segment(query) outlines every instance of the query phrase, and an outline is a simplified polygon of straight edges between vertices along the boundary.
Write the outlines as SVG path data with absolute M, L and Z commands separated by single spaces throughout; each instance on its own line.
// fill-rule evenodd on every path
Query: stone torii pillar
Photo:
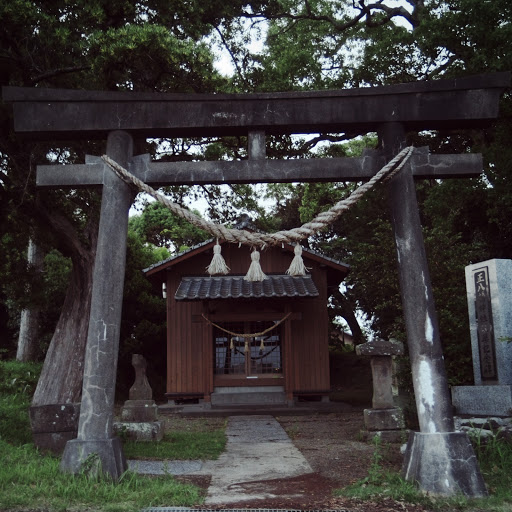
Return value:
M 420 428 L 420 432 L 411 434 L 408 444 L 403 469 L 404 477 L 408 480 L 419 481 L 423 490 L 440 495 L 450 495 L 460 492 L 469 496 L 486 496 L 487 492 L 471 443 L 466 433 L 455 432 L 453 413 L 441 344 L 432 288 L 424 244 L 414 183 L 410 168 L 406 163 L 406 168 L 391 180 L 389 186 L 389 200 L 397 253 L 402 303 L 404 312 L 415 397 Z M 398 153 L 405 144 L 405 129 L 400 123 L 386 123 L 378 131 L 382 149 L 388 160 Z
M 61 469 L 67 472 L 78 473 L 83 463 L 91 454 L 95 454 L 98 463 L 97 468 L 116 479 L 128 468 L 119 438 L 115 437 L 113 433 L 115 388 L 126 257 L 126 246 L 129 210 L 133 200 L 133 193 L 129 186 L 111 172 L 105 172 L 103 178 L 103 185 L 99 231 L 93 277 L 91 308 L 84 367 L 81 407 L 77 438 L 67 442 L 61 461 Z M 133 141 L 131 135 L 122 131 L 114 131 L 107 136 L 107 155 L 120 164 L 126 166 L 133 153 Z

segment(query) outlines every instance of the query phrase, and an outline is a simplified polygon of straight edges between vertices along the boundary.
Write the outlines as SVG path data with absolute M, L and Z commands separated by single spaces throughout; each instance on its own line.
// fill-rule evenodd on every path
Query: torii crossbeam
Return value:
M 306 181 L 358 181 L 367 179 L 404 147 L 406 131 L 486 127 L 497 117 L 500 93 L 511 84 L 509 72 L 467 78 L 338 91 L 228 95 L 215 94 L 197 95 L 3 88 L 3 100 L 13 104 L 15 129 L 21 136 L 59 140 L 107 138 L 107 155 L 148 184 L 248 183 Z M 401 290 L 420 429 L 410 440 L 404 466 L 405 477 L 417 481 L 425 491 L 447 495 L 461 492 L 469 496 L 485 495 L 486 491 L 467 435 L 455 432 L 437 322 L 414 185 L 414 178 L 448 178 L 478 176 L 483 169 L 480 155 L 430 155 L 424 147 L 415 151 L 404 171 L 392 179 L 389 186 L 390 206 L 397 250 Z M 103 187 L 102 206 L 95 266 L 78 438 L 67 443 L 61 464 L 64 470 L 77 472 L 89 454 L 98 453 L 104 471 L 117 479 L 126 468 L 122 448 L 112 433 L 115 378 L 124 277 L 128 212 L 132 199 L 130 188 L 96 157 L 89 157 L 84 165 L 38 166 L 37 183 L 40 187 Z M 362 158 L 273 161 L 265 159 L 265 134 L 318 133 L 321 132 L 379 133 L 380 151 L 366 153 Z M 241 162 L 151 162 L 148 155 L 132 156 L 133 137 L 198 137 L 199 136 L 248 135 L 248 160 Z

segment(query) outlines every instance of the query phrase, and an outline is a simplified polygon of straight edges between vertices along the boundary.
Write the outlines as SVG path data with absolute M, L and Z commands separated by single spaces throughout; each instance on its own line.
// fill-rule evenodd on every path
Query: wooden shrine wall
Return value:
M 209 301 L 190 301 L 178 302 L 173 298 L 183 275 L 204 275 L 213 253 L 209 250 L 176 264 L 167 271 L 167 393 L 201 393 L 210 394 L 213 390 L 213 354 L 212 327 L 201 317 L 202 312 L 213 321 L 223 321 L 227 318 L 241 318 L 254 319 L 265 316 L 280 319 L 290 310 L 299 314 L 297 319 L 287 320 L 284 327 L 283 346 L 283 367 L 285 376 L 283 384 L 287 391 L 324 391 L 330 388 L 328 344 L 327 285 L 326 273 L 317 262 L 309 261 L 304 253 L 306 266 L 311 267 L 311 274 L 320 294 L 318 298 L 292 299 L 228 299 Z M 275 248 L 261 252 L 261 264 L 264 272 L 284 274 L 293 257 L 293 253 Z M 250 250 L 244 247 L 239 249 L 237 245 L 223 244 L 222 253 L 233 274 L 245 274 L 250 264 Z M 259 384 L 270 384 L 262 379 Z

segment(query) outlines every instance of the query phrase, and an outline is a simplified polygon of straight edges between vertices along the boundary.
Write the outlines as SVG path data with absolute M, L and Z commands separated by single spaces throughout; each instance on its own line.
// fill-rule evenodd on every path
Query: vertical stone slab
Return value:
M 402 303 L 404 312 L 414 389 L 418 416 L 421 431 L 410 435 L 402 472 L 406 479 L 417 482 L 422 490 L 441 495 L 455 495 L 461 493 L 467 496 L 485 496 L 487 492 L 470 441 L 466 434 L 456 433 L 438 326 L 415 189 L 410 167 L 406 165 L 403 170 L 390 181 L 389 196 L 398 261 Z M 381 146 L 388 162 L 405 144 L 405 134 L 403 126 L 397 123 L 386 123 L 379 131 Z
M 132 201 L 132 190 L 111 171 L 105 167 L 97 250 L 93 278 L 92 300 L 84 369 L 81 408 L 77 439 L 67 442 L 61 463 L 61 469 L 73 473 L 79 472 L 84 461 L 93 455 L 98 462 L 98 470 L 116 479 L 127 469 L 121 444 L 113 435 L 114 400 L 125 268 L 128 214 Z M 133 141 L 130 135 L 124 132 L 118 131 L 109 134 L 107 142 L 107 155 L 126 168 L 133 151 Z
M 474 379 L 475 385 L 512 385 L 512 342 L 507 342 L 512 336 L 512 260 L 506 259 L 493 259 L 467 266 L 465 271 L 473 360 Z
M 500 259 L 493 259 L 467 266 L 465 270 L 472 350 L 474 380 L 475 386 L 457 386 L 452 388 L 452 398 L 457 414 L 484 416 L 510 416 L 512 412 L 512 342 L 508 341 L 512 336 L 512 260 Z
M 264 160 L 266 156 L 266 141 L 265 132 L 261 130 L 253 130 L 248 133 L 248 151 L 249 159 L 254 160 Z

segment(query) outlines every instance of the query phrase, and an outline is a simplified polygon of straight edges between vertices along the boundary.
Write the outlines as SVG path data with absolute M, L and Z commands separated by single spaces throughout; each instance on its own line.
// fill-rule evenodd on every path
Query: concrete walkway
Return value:
M 212 475 L 205 503 L 209 505 L 217 505 L 275 497 L 270 494 L 244 490 L 243 483 L 282 478 L 289 478 L 313 472 L 311 467 L 273 416 L 263 415 L 259 416 L 234 416 L 229 418 L 226 431 L 227 441 L 226 450 L 216 461 L 173 461 L 161 462 L 129 461 L 129 468 L 140 473 L 153 474 L 179 474 Z

